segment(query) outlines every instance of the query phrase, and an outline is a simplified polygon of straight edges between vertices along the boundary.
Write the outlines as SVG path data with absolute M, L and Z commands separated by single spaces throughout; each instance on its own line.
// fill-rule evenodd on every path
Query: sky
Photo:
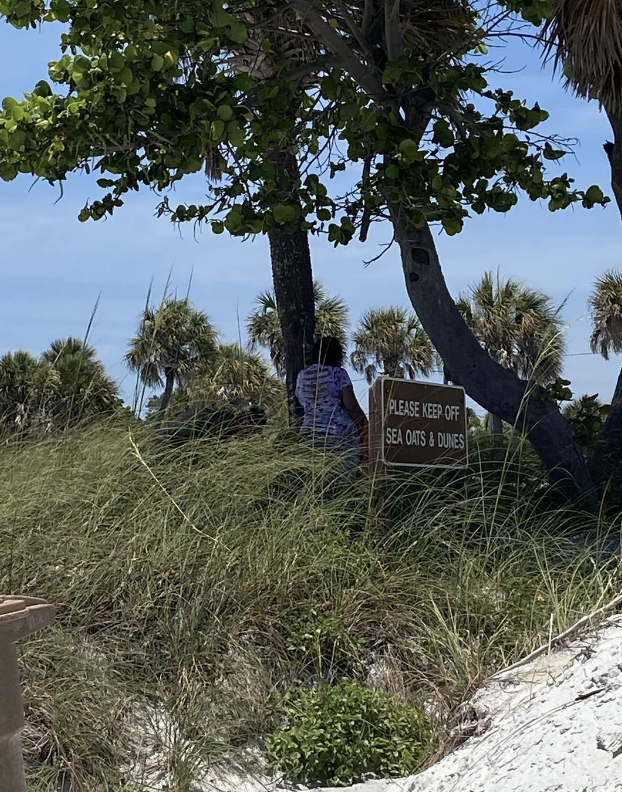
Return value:
M 90 178 L 78 174 L 67 180 L 62 198 L 58 189 L 24 175 L 10 183 L 0 183 L 0 354 L 22 348 L 39 355 L 53 339 L 71 335 L 83 337 L 97 305 L 89 337 L 110 373 L 120 382 L 125 396 L 131 398 L 136 380 L 124 368 L 123 357 L 150 289 L 158 302 L 169 282 L 170 290 L 184 296 L 189 291 L 194 304 L 209 314 L 224 341 L 245 341 L 244 324 L 256 295 L 271 285 L 268 243 L 264 237 L 244 242 L 206 231 L 195 235 L 190 227 L 181 232 L 168 221 L 153 217 L 158 198 L 148 190 L 128 198 L 126 205 L 107 221 L 79 223 L 76 217 L 88 198 L 96 198 L 100 191 Z M 621 360 L 606 361 L 589 354 L 590 323 L 586 302 L 595 278 L 608 268 L 619 267 L 622 227 L 615 203 L 588 211 L 578 207 L 551 215 L 546 206 L 523 199 L 507 216 L 491 213 L 468 220 L 463 233 L 451 239 L 440 233 L 437 240 L 441 261 L 450 290 L 456 297 L 479 279 L 485 270 L 500 270 L 501 277 L 515 277 L 549 294 L 557 304 L 565 300 L 568 355 L 565 373 L 576 395 L 598 392 L 605 402 L 611 398 Z M 516 40 L 494 58 L 506 57 L 503 69 L 491 82 L 547 109 L 551 117 L 541 129 L 579 140 L 574 155 L 551 167 L 567 171 L 581 188 L 597 183 L 610 195 L 610 169 L 601 145 L 612 136 L 607 120 L 596 105 L 573 97 L 538 59 L 538 54 Z M 349 304 L 353 325 L 370 306 L 409 305 L 396 247 L 370 266 L 363 263 L 377 255 L 392 235 L 388 224 L 377 224 L 365 245 L 358 242 L 336 249 L 323 238 L 311 239 L 314 276 Z M 59 25 L 46 25 L 43 30 L 17 31 L 0 21 L 0 96 L 19 97 L 47 75 L 47 63 L 59 56 Z M 201 179 L 193 176 L 176 189 L 179 202 L 200 202 L 204 191 Z M 365 402 L 366 386 L 361 379 L 354 384 L 360 398 Z

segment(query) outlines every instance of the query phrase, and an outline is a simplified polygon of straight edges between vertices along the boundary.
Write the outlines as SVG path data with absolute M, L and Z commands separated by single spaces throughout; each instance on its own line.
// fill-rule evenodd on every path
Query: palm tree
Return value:
M 354 349 L 351 355 L 351 364 L 356 371 L 364 374 L 369 385 L 379 373 L 386 376 L 414 379 L 417 375 L 428 377 L 434 368 L 436 357 L 435 350 L 415 314 L 395 306 L 382 309 L 371 309 L 364 314 L 352 338 Z
M 97 359 L 95 349 L 79 339 L 71 337 L 54 341 L 41 357 L 41 363 L 46 370 L 45 383 L 45 391 L 41 396 L 41 409 L 48 413 L 52 421 L 59 426 L 70 425 L 78 421 L 84 421 L 103 414 L 112 412 L 121 405 L 117 384 L 108 376 L 102 363 Z
M 164 411 L 168 407 L 175 384 L 186 385 L 200 365 L 205 365 L 215 356 L 217 334 L 207 315 L 193 307 L 188 299 L 167 299 L 157 308 L 147 306 L 142 315 L 136 337 L 132 339 L 125 360 L 130 370 L 138 373 L 142 382 L 148 387 L 164 387 L 160 409 Z
M 608 361 L 610 353 L 618 354 L 622 352 L 622 274 L 617 270 L 609 270 L 597 279 L 593 291 L 588 300 L 593 327 L 590 342 L 592 352 L 599 353 Z M 622 369 L 619 374 L 611 404 L 611 410 L 602 430 L 600 442 L 595 451 L 595 467 L 599 466 L 607 454 L 614 453 L 619 456 L 619 449 L 622 444 Z
M 599 2 L 588 2 L 584 0 L 554 0 L 552 5 L 554 13 L 544 27 L 545 57 L 554 56 L 555 66 L 561 66 L 568 86 L 579 96 L 589 99 L 596 99 L 606 111 L 614 133 L 614 143 L 606 146 L 612 168 L 612 185 L 619 209 L 622 214 L 622 17 L 618 0 L 603 0 Z
M 236 343 L 219 345 L 215 357 L 207 367 L 197 375 L 189 390 L 190 397 L 200 399 L 217 398 L 230 403 L 244 401 L 259 405 L 283 395 L 283 384 L 269 371 L 269 366 L 262 356 Z
M 95 350 L 78 339 L 55 340 L 39 359 L 27 352 L 6 353 L 0 360 L 0 423 L 10 431 L 38 428 L 48 431 L 54 428 L 62 428 L 105 413 L 111 413 L 122 404 L 116 383 L 107 375 L 101 362 L 97 360 Z
M 601 354 L 607 361 L 611 352 L 618 354 L 622 352 L 622 273 L 616 270 L 609 270 L 597 279 L 594 290 L 587 301 L 591 311 L 593 330 L 590 341 L 592 352 Z
M 271 289 L 260 294 L 256 299 L 256 309 L 248 316 L 247 329 L 252 348 L 263 347 L 267 349 L 279 377 L 285 378 L 285 346 L 278 315 L 275 295 Z M 316 280 L 313 286 L 315 306 L 315 339 L 328 335 L 336 337 L 345 345 L 347 340 L 348 318 L 348 309 L 344 302 L 339 298 L 329 296 L 324 286 Z
M 35 356 L 25 351 L 4 354 L 0 359 L 0 429 L 11 431 L 22 429 L 26 427 L 37 407 L 37 396 L 41 379 L 42 364 Z
M 495 361 L 518 376 L 543 385 L 554 381 L 562 372 L 565 346 L 560 308 L 556 308 L 546 294 L 529 288 L 516 279 L 503 280 L 488 271 L 467 295 L 462 295 L 457 302 L 458 309 L 480 343 Z M 490 422 L 492 439 L 502 437 L 502 422 L 496 415 Z

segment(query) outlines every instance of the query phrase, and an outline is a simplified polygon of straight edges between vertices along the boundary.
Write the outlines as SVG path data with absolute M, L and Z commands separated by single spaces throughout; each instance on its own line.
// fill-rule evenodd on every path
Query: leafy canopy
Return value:
M 357 372 L 364 374 L 369 385 L 379 373 L 395 377 L 414 379 L 419 375 L 426 377 L 430 375 L 435 364 L 436 354 L 433 346 L 415 314 L 400 307 L 390 307 L 383 309 L 371 309 L 365 313 L 353 335 L 353 350 L 351 356 L 351 364 Z
M 277 311 L 276 299 L 273 290 L 268 290 L 256 296 L 256 309 L 247 317 L 247 329 L 252 347 L 265 347 L 268 351 L 278 376 L 285 378 L 285 345 Z M 339 297 L 330 296 L 322 283 L 316 280 L 313 285 L 316 318 L 315 329 L 316 339 L 322 336 L 333 336 L 339 339 L 345 347 L 347 343 L 348 327 L 348 307 Z
M 206 364 L 216 356 L 216 344 L 217 334 L 206 314 L 194 308 L 188 299 L 166 299 L 156 308 L 147 306 L 141 318 L 137 334 L 130 342 L 130 348 L 125 359 L 130 370 L 138 373 L 143 383 L 148 387 L 161 387 L 170 376 L 179 383 L 186 383 L 200 365 Z
M 310 0 L 256 2 L 210 0 L 140 1 L 0 0 L 0 14 L 18 28 L 59 20 L 67 25 L 61 35 L 62 58 L 50 64 L 49 81 L 41 80 L 22 101 L 5 97 L 0 115 L 0 177 L 8 181 L 25 172 L 58 184 L 75 170 L 95 171 L 103 196 L 84 207 L 80 219 L 100 219 L 122 205 L 125 194 L 144 186 L 164 192 L 190 173 L 219 171 L 223 181 L 211 180 L 205 205 L 171 205 L 165 194 L 158 209 L 176 221 L 210 222 L 215 233 L 254 234 L 277 228 L 288 233 L 297 228 L 326 233 L 334 244 L 347 244 L 360 227 L 363 237 L 370 221 L 384 217 L 387 204 L 402 204 L 415 225 L 440 221 L 448 235 L 460 232 L 466 215 L 487 211 L 508 212 L 522 190 L 533 200 L 545 199 L 553 212 L 579 201 L 587 207 L 608 201 L 597 186 L 578 192 L 566 172 L 547 177 L 545 162 L 562 158 L 565 148 L 535 131 L 548 115 L 538 104 L 530 107 L 507 91 L 490 87 L 486 70 L 467 54 L 483 48 L 484 24 L 473 5 L 452 0 L 409 4 L 410 14 L 383 25 L 383 5 L 371 1 L 367 18 L 360 7 L 329 3 L 321 15 Z M 282 202 L 283 190 L 265 153 L 275 144 L 289 148 L 302 161 L 301 176 L 287 188 L 296 192 L 296 200 Z M 360 163 L 360 179 L 352 191 L 330 194 L 322 175 L 345 170 L 347 163 Z M 506 0 L 505 5 L 533 19 L 550 14 L 549 2 Z M 260 53 L 271 62 L 268 71 L 241 69 L 239 64 Z
M 588 304 L 591 310 L 591 315 L 593 330 L 590 341 L 592 352 L 601 354 L 607 360 L 611 352 L 618 354 L 622 352 L 622 273 L 617 270 L 609 270 L 597 279 L 593 291 L 588 300 Z
M 519 376 L 532 379 L 539 384 L 551 383 L 562 373 L 565 344 L 563 333 L 564 327 L 560 311 L 546 294 L 530 288 L 515 279 L 503 280 L 489 271 L 467 294 L 462 295 L 458 303 L 458 308 L 480 343 L 496 361 Z

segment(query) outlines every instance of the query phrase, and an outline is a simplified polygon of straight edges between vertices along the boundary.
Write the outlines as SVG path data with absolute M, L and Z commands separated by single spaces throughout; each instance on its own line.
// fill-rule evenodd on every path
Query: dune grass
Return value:
M 207 768 L 246 766 L 252 771 L 268 737 L 283 724 L 278 705 L 280 695 L 313 684 L 355 679 L 429 713 L 436 727 L 425 761 L 460 738 L 460 706 L 484 679 L 613 597 L 622 584 L 617 558 L 598 564 L 598 546 L 581 551 L 571 537 L 582 533 L 597 538 L 620 530 L 618 516 L 593 516 L 553 504 L 532 463 L 517 448 L 497 462 L 475 445 L 468 488 L 449 487 L 447 474 L 413 474 L 374 478 L 343 473 L 339 459 L 299 448 L 287 434 L 272 430 L 249 438 L 194 442 L 164 458 L 153 451 L 146 429 L 110 426 L 91 428 L 31 445 L 7 446 L 0 451 L 0 592 L 40 596 L 59 606 L 58 625 L 20 646 L 27 724 L 24 739 L 32 792 L 53 792 L 62 781 L 71 792 L 149 789 L 160 770 L 174 792 L 192 792 Z

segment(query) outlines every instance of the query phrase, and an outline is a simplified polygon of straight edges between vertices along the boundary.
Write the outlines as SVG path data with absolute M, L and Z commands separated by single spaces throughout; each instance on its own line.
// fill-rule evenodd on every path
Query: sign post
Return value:
M 381 465 L 400 468 L 435 467 L 450 468 L 467 468 L 467 421 L 464 389 L 459 387 L 382 377 L 375 382 L 370 390 L 369 417 L 369 439 L 370 461 L 374 467 Z

